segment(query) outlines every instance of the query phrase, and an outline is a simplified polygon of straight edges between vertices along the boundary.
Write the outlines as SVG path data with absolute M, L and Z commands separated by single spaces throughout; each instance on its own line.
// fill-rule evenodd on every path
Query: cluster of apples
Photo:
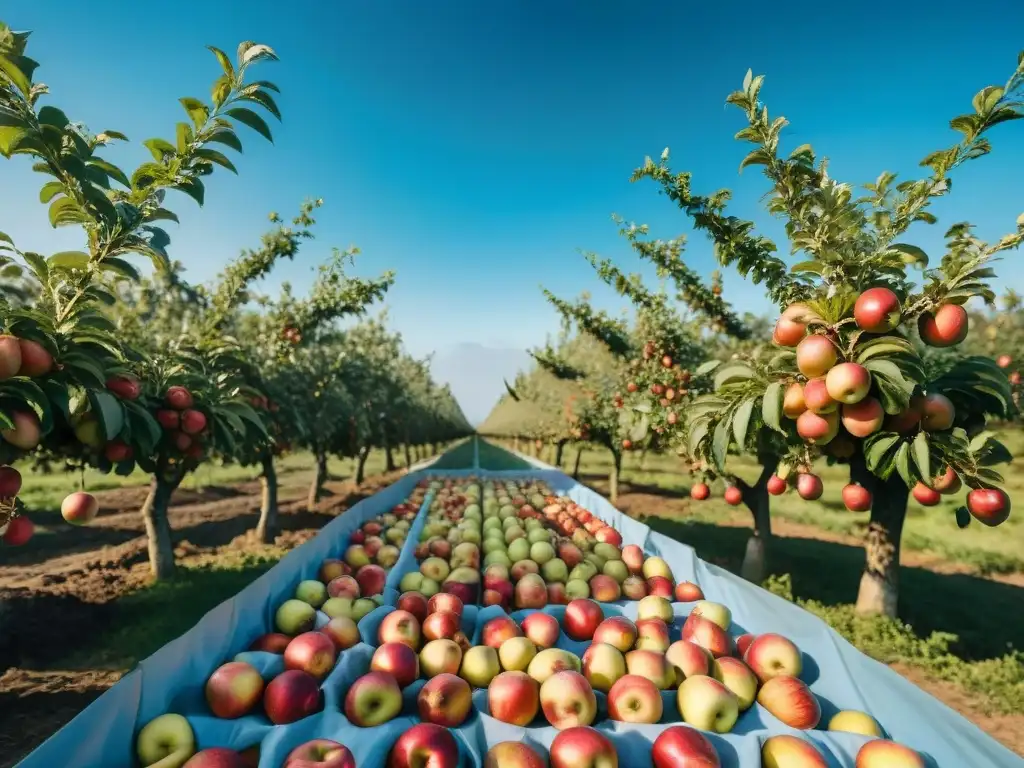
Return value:
M 681 410 L 690 395 L 691 373 L 674 359 L 664 340 L 647 340 L 642 349 L 642 357 L 631 361 L 629 374 L 625 389 L 628 396 L 646 399 L 650 409 L 651 427 L 656 434 L 663 434 L 679 423 Z M 617 408 L 624 408 L 624 397 L 620 392 L 613 396 L 613 405 Z M 623 450 L 631 450 L 635 447 L 631 438 L 624 438 L 621 443 Z

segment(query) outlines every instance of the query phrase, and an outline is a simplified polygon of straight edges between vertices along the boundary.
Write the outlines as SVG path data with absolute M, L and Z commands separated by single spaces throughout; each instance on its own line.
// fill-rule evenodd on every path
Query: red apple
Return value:
M 782 495 L 787 489 L 787 484 L 785 480 L 777 475 L 773 474 L 766 483 L 766 489 L 770 495 Z
M 859 401 L 842 407 L 841 418 L 842 425 L 853 437 L 865 438 L 881 429 L 885 421 L 885 413 L 879 400 L 873 397 L 866 397 Z
M 810 473 L 800 473 L 797 477 L 797 487 L 798 495 L 805 500 L 815 500 L 821 497 L 823 490 L 823 484 L 820 477 Z
M 363 565 L 356 573 L 355 578 L 358 583 L 363 597 L 371 597 L 382 593 L 387 579 L 387 572 L 381 567 L 375 564 Z
M 621 588 L 619 584 L 613 577 L 602 574 L 597 574 L 590 579 L 589 584 L 591 595 L 594 600 L 602 602 L 614 602 L 621 598 Z
M 422 624 L 429 612 L 428 603 L 427 598 L 419 592 L 412 591 L 401 594 L 396 604 L 396 608 L 409 612 Z
M 401 712 L 403 702 L 401 689 L 397 681 L 392 675 L 385 672 L 368 672 L 351 684 L 346 694 L 344 702 L 344 713 L 350 722 L 360 727 L 375 727 L 391 720 Z
M 337 651 L 345 650 L 352 647 L 362 640 L 356 622 L 349 617 L 339 616 L 332 619 L 318 631 L 331 639 Z
M 796 421 L 797 432 L 800 437 L 812 445 L 825 445 L 829 442 L 838 434 L 839 424 L 838 414 L 834 412 L 819 415 L 809 410 L 801 414 Z
M 321 701 L 321 694 L 318 680 L 308 673 L 300 670 L 287 670 L 270 681 L 265 690 L 264 697 L 264 709 L 270 721 L 276 725 L 291 723 L 310 715 L 319 709 Z
M 557 619 L 550 615 L 542 612 L 535 612 L 526 616 L 522 622 L 522 632 L 540 649 L 555 647 L 561 633 Z
M 894 292 L 885 287 L 874 287 L 865 291 L 858 296 L 854 306 L 854 318 L 859 328 L 869 333 L 885 334 L 895 329 L 900 324 L 901 312 L 900 301 Z
M 379 643 L 396 642 L 404 643 L 414 650 L 418 650 L 421 637 L 421 627 L 415 616 L 405 610 L 395 610 L 385 616 L 378 629 L 378 639 Z
M 810 379 L 826 375 L 829 370 L 836 364 L 838 358 L 836 346 L 829 339 L 822 335 L 812 335 L 804 338 L 796 347 L 797 366 L 801 373 Z
M 884 739 L 874 739 L 863 745 L 858 752 L 855 759 L 855 768 L 925 768 L 926 764 L 921 755 L 915 751 L 903 745 Z
M 737 486 L 730 486 L 725 489 L 724 495 L 724 499 L 728 505 L 736 506 L 742 503 L 742 492 Z
M 698 615 L 691 613 L 683 625 L 680 639 L 692 642 L 709 651 L 715 658 L 729 654 L 731 650 L 731 639 L 724 629 L 713 622 Z
M 535 751 L 523 742 L 506 741 L 495 745 L 486 753 L 483 764 L 483 768 L 547 768 L 545 760 Z
M 628 545 L 622 549 L 622 559 L 632 575 L 641 575 L 644 561 L 644 554 L 642 548 L 636 545 Z
M 872 502 L 872 496 L 870 491 L 863 487 L 855 483 L 849 483 L 842 490 L 842 497 L 844 504 L 848 510 L 856 512 L 862 512 L 870 509 Z
M 524 727 L 530 724 L 538 713 L 540 704 L 538 683 L 525 672 L 517 671 L 508 671 L 496 675 L 487 688 L 489 714 L 500 721 Z
M 804 389 L 803 385 L 797 382 L 793 382 L 786 389 L 783 399 L 783 412 L 786 417 L 795 420 L 808 408 L 804 396 Z
M 913 487 L 912 494 L 915 500 L 923 506 L 931 507 L 940 503 L 941 499 L 941 494 L 937 491 L 920 482 Z
M 675 682 L 679 683 L 688 677 L 698 675 L 709 676 L 713 657 L 706 649 L 692 642 L 685 640 L 680 640 L 671 644 L 666 652 L 666 661 L 673 667 L 675 674 Z
M 457 617 L 461 617 L 463 613 L 464 607 L 463 601 L 457 596 L 450 593 L 442 592 L 434 595 L 430 598 L 427 604 L 428 613 L 434 613 L 443 611 L 454 614 Z
M 259 671 L 248 663 L 240 662 L 229 662 L 218 668 L 209 678 L 205 687 L 206 701 L 215 716 L 226 719 L 235 719 L 250 713 L 259 702 L 264 690 L 264 681 Z
M 446 639 L 453 639 L 455 635 L 460 629 L 460 620 L 457 614 L 446 611 L 431 612 L 422 623 L 422 635 L 425 640 Z
M 775 633 L 766 633 L 753 638 L 743 656 L 744 660 L 762 683 L 779 676 L 798 677 L 802 671 L 802 656 L 796 645 L 788 639 Z
M 602 608 L 595 600 L 587 599 L 578 599 L 570 602 L 566 607 L 563 622 L 563 627 L 566 633 L 571 639 L 579 641 L 590 640 L 604 617 Z
M 838 402 L 828 390 L 826 377 L 811 378 L 804 386 L 803 393 L 806 409 L 816 414 L 823 415 L 836 411 L 838 407 Z
M 637 626 L 628 618 L 621 616 L 613 616 L 601 621 L 594 631 L 591 639 L 593 644 L 608 644 L 620 651 L 621 653 L 625 653 L 632 649 L 636 642 L 638 635 Z
M 618 756 L 614 746 L 606 736 L 591 727 L 581 726 L 561 731 L 554 739 L 549 750 L 551 768 L 618 768 Z
M 562 671 L 554 674 L 541 685 L 539 697 L 541 708 L 547 721 L 559 731 L 574 727 L 590 725 L 597 716 L 597 700 L 589 681 L 577 671 Z
M 738 657 L 743 658 L 750 645 L 756 637 L 754 634 L 749 633 L 745 633 L 736 638 L 735 644 L 736 646 L 736 653 Z
M 925 312 L 918 317 L 918 331 L 923 342 L 931 347 L 944 348 L 954 346 L 960 343 L 966 338 L 969 328 L 969 321 L 967 312 L 962 306 L 951 304 L 941 305 L 935 312 Z
M 327 584 L 327 592 L 330 597 L 345 597 L 355 599 L 361 597 L 361 592 L 359 583 L 352 575 L 343 575 L 330 580 Z
M 446 728 L 430 723 L 418 723 L 401 734 L 388 756 L 387 768 L 459 768 L 459 750 L 457 740 Z
M 721 768 L 721 763 L 717 752 L 709 740 L 696 729 L 680 725 L 674 725 L 661 732 L 654 742 L 652 749 L 652 762 L 654 768 Z
M 533 608 L 542 608 L 547 605 L 548 599 L 547 585 L 539 574 L 527 573 L 515 584 L 514 593 L 514 604 L 518 609 Z
M 972 489 L 967 496 L 967 506 L 971 515 L 980 522 L 988 526 L 998 526 L 1008 519 L 1011 509 L 1011 502 L 1009 496 L 1001 489 L 988 488 Z
M 402 688 L 406 687 L 420 677 L 419 660 L 415 651 L 406 644 L 399 642 L 386 642 L 378 647 L 373 654 L 370 665 L 370 671 L 390 673 Z
M 661 719 L 663 712 L 663 703 L 659 689 L 652 681 L 639 675 L 627 674 L 617 680 L 608 692 L 608 716 L 613 720 L 622 722 L 652 724 L 656 723 Z
M 821 717 L 820 703 L 807 685 L 797 678 L 790 676 L 779 676 L 768 679 L 763 685 L 757 696 L 757 702 L 786 725 L 798 729 L 811 729 L 816 727 Z
M 284 652 L 284 661 L 286 669 L 299 670 L 306 672 L 319 680 L 324 679 L 334 666 L 337 658 L 337 652 L 333 639 L 318 631 L 312 631 L 300 634 L 290 641 Z
M 649 578 L 646 582 L 647 589 L 650 596 L 662 597 L 668 600 L 673 599 L 673 585 L 670 579 L 663 576 L 657 575 Z
M 245 763 L 242 756 L 233 749 L 221 747 L 214 747 L 201 750 L 196 753 L 185 762 L 182 768 L 245 768 Z
M 704 594 L 700 586 L 692 582 L 687 581 L 683 581 L 676 585 L 674 592 L 674 597 L 677 602 L 694 602 L 705 599 Z
M 863 400 L 867 395 L 871 387 L 872 379 L 870 372 L 863 366 L 856 363 L 844 362 L 833 367 L 828 373 L 826 379 L 826 387 L 831 398 L 840 403 L 847 404 L 854 404 Z
M 792 735 L 775 735 L 766 739 L 762 745 L 761 756 L 763 768 L 828 768 L 829 764 L 825 757 L 812 742 Z
M 489 620 L 482 628 L 480 642 L 484 645 L 491 647 L 497 650 L 504 641 L 512 637 L 522 637 L 523 633 L 519 626 L 509 616 L 499 616 Z
M 468 682 L 454 674 L 442 673 L 428 680 L 417 696 L 417 704 L 420 717 L 423 721 L 450 728 L 459 727 L 467 718 L 472 707 L 472 691 Z
M 950 429 L 953 425 L 956 413 L 953 403 L 944 395 L 937 393 L 930 393 L 923 398 L 922 405 L 922 417 L 921 428 L 929 432 L 944 431 Z
M 292 639 L 291 637 L 282 633 L 268 633 L 259 637 L 250 645 L 248 650 L 253 651 L 261 651 L 273 653 L 282 654 Z
M 703 501 L 710 497 L 710 488 L 704 483 L 696 483 L 691 487 L 690 495 L 694 500 Z

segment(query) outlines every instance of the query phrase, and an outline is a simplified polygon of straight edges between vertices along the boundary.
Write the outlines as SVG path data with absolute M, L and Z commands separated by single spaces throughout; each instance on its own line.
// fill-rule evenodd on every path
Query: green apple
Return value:
M 275 624 L 282 633 L 294 636 L 313 629 L 316 618 L 316 609 L 308 603 L 297 599 L 291 599 L 284 602 L 277 610 L 275 616 Z
M 566 583 L 568 580 L 568 569 L 566 563 L 557 557 L 544 563 L 541 568 L 541 572 L 543 577 L 547 583 Z
M 585 561 L 592 563 L 597 570 L 597 573 L 601 571 L 606 561 L 607 560 L 595 552 L 590 552 L 585 555 Z
M 367 598 L 360 598 L 353 603 L 352 610 L 353 614 L 351 618 L 357 622 L 377 608 L 378 604 L 373 599 Z
M 354 615 L 354 606 L 355 600 L 351 598 L 334 597 L 327 600 L 321 607 L 322 612 L 330 618 L 346 617 L 355 620 Z
M 584 561 L 573 568 L 569 575 L 569 580 L 580 580 L 587 582 L 598 573 L 598 568 L 592 563 Z
M 489 565 L 496 564 L 504 565 L 506 567 L 511 567 L 513 561 L 505 551 L 493 551 L 485 556 L 484 561 L 485 567 Z
M 136 743 L 136 751 L 142 766 L 151 766 L 158 765 L 162 768 L 180 768 L 196 753 L 196 743 L 193 729 L 186 718 L 178 714 L 169 713 L 159 716 L 148 723 L 139 732 Z
M 612 577 L 621 585 L 629 575 L 629 570 L 625 563 L 621 560 L 608 560 L 605 564 L 602 570 L 604 574 Z
M 555 558 L 556 553 L 554 548 L 548 541 L 534 543 L 530 548 L 530 559 L 539 564 L 542 565 Z
M 429 578 L 423 578 L 420 587 L 419 592 L 425 596 L 430 597 L 436 594 L 440 591 L 441 585 L 433 579 Z
M 529 541 L 525 538 L 520 538 L 511 542 L 508 546 L 507 552 L 511 560 L 515 562 L 529 558 L 531 549 Z
M 490 646 L 473 646 L 464 653 L 459 675 L 476 688 L 486 688 L 494 678 L 501 672 L 498 651 Z
M 326 586 L 321 582 L 317 580 L 304 580 L 296 587 L 295 598 L 316 608 L 320 607 L 326 600 L 328 596 Z
M 403 576 L 399 584 L 400 592 L 419 591 L 421 585 L 424 578 L 422 574 L 417 571 L 407 573 Z
M 590 592 L 588 580 L 578 579 L 571 578 L 566 584 L 566 596 L 569 600 L 589 598 Z
M 607 543 L 600 542 L 595 544 L 593 549 L 594 553 L 600 556 L 606 560 L 621 560 L 622 557 L 619 548 Z

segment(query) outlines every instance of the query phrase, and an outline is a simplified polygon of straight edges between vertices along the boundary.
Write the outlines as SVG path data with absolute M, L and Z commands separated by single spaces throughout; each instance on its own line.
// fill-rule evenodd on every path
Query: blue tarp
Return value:
M 336 667 L 324 683 L 324 711 L 291 725 L 274 726 L 260 714 L 226 722 L 210 715 L 203 699 L 204 682 L 217 667 L 246 649 L 254 638 L 272 629 L 275 608 L 292 595 L 299 581 L 315 577 L 321 561 L 342 553 L 350 534 L 364 522 L 404 500 L 423 477 L 537 478 L 620 530 L 625 544 L 638 544 L 650 555 L 661 555 L 671 566 L 675 579 L 699 583 L 708 599 L 731 607 L 734 622 L 730 634 L 777 632 L 793 640 L 805 654 L 803 677 L 822 703 L 822 727 L 838 709 L 863 710 L 875 716 L 891 738 L 923 753 L 935 768 L 1022 768 L 1024 761 L 968 721 L 885 666 L 861 653 L 815 616 L 699 558 L 692 548 L 663 536 L 616 510 L 600 495 L 557 470 L 523 456 L 538 469 L 512 472 L 416 470 L 376 495 L 360 502 L 232 599 L 212 610 L 190 631 L 152 655 L 19 764 L 19 768 L 128 768 L 136 766 L 134 746 L 136 732 L 154 717 L 171 711 L 185 715 L 193 726 L 199 747 L 225 746 L 240 750 L 261 743 L 260 768 L 279 768 L 290 749 L 312 738 L 329 738 L 345 744 L 353 751 L 359 768 L 383 768 L 391 745 L 415 720 L 415 697 L 422 680 L 406 690 L 406 713 L 381 727 L 365 729 L 350 724 L 340 710 L 348 684 L 368 669 L 379 622 L 393 608 L 386 604 L 363 619 L 359 627 L 364 642 L 342 653 Z M 731 734 L 709 735 L 727 768 L 760 767 L 759 744 L 771 734 L 791 733 L 814 741 L 836 768 L 852 768 L 854 754 L 867 737 L 823 731 L 794 731 L 756 704 L 741 716 Z M 513 739 L 547 747 L 558 733 L 551 727 L 520 728 L 496 721 L 487 714 L 486 691 L 474 693 L 476 712 L 457 730 L 464 766 L 480 766 L 489 746 Z M 650 767 L 650 745 L 665 725 L 629 725 L 599 718 L 595 725 L 617 745 L 622 768 Z M 430 495 L 388 580 L 387 601 L 393 603 L 399 578 L 417 565 L 413 553 Z M 464 629 L 472 638 L 487 619 L 502 612 L 495 606 L 465 611 Z M 268 653 L 246 654 L 269 679 L 281 669 L 280 657 Z M 604 604 L 605 613 L 635 617 L 636 603 Z M 674 695 L 665 694 L 665 722 L 679 722 Z M 676 634 L 692 605 L 675 603 Z M 560 646 L 582 654 L 582 646 L 563 636 Z M 552 605 L 545 610 L 557 616 L 564 608 Z

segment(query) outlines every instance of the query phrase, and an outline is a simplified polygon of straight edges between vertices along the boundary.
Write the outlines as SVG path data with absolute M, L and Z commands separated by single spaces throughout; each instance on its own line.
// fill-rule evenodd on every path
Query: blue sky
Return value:
M 191 10 L 161 10 L 157 3 L 109 2 L 101 13 L 87 3 L 45 0 L 5 9 L 4 20 L 16 29 L 34 29 L 29 55 L 42 63 L 36 77 L 51 86 L 50 102 L 97 131 L 110 128 L 128 133 L 134 146 L 107 154 L 126 168 L 144 159 L 143 138 L 172 136 L 174 123 L 183 119 L 178 96 L 204 95 L 219 71 L 206 43 L 232 51 L 242 38 L 272 44 L 282 59 L 257 72 L 280 85 L 284 124 L 275 125 L 274 146 L 245 131 L 239 177 L 220 171 L 210 180 L 204 209 L 183 197 L 172 202 L 182 226 L 171 226 L 172 256 L 186 264 L 192 281 L 210 280 L 240 248 L 257 243 L 271 209 L 288 215 L 307 195 L 325 198 L 315 241 L 263 286 L 270 292 L 285 278 L 303 288 L 332 246 L 360 245 L 360 273 L 397 269 L 398 282 L 388 301 L 391 320 L 415 355 L 437 351 L 437 373 L 451 380 L 470 417 L 481 418 L 532 346 L 558 327 L 538 288 L 540 283 L 565 296 L 592 289 L 599 305 L 616 310 L 621 301 L 597 284 L 576 249 L 595 250 L 636 268 L 609 218 L 613 212 L 650 225 L 658 237 L 690 233 L 690 224 L 650 185 L 627 182 L 632 169 L 669 145 L 675 168 L 692 170 L 698 191 L 734 188 L 734 213 L 755 219 L 762 232 L 781 241 L 782 228 L 758 209 L 766 181 L 753 170 L 736 173 L 746 148 L 732 138 L 743 116 L 723 103 L 749 67 L 768 76 L 762 95 L 771 112 L 789 117 L 784 148 L 808 142 L 830 158 L 833 176 L 860 184 L 887 168 L 910 177 L 922 155 L 952 143 L 947 119 L 966 110 L 978 88 L 1004 82 L 1023 43 L 1024 5 L 1003 0 L 978 0 L 968 14 L 950 0 L 892 3 L 884 14 L 849 12 L 850 5 L 797 1 L 772 6 L 740 2 L 690 9 L 687 3 L 499 2 L 210 2 Z M 935 207 L 941 224 L 910 238 L 937 256 L 944 224 L 970 219 L 990 239 L 1010 230 L 1024 207 L 1024 133 L 1017 123 L 993 131 L 994 154 L 957 172 L 952 196 Z M 35 194 L 43 181 L 19 161 L 0 164 L 0 226 L 23 248 L 48 252 L 78 245 L 76 230 L 52 231 Z M 742 309 L 768 310 L 758 289 L 729 273 L 726 294 Z M 687 259 L 706 273 L 714 269 L 708 242 L 692 233 Z M 1001 265 L 1002 283 L 1024 289 L 1024 271 Z

